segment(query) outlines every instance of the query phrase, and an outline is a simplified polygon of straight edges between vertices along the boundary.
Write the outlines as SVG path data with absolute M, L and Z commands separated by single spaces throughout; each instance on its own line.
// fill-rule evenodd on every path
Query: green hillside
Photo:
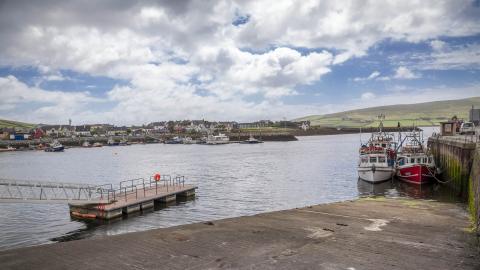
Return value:
M 375 107 L 348 111 L 323 115 L 314 115 L 295 119 L 295 121 L 311 121 L 311 125 L 319 126 L 340 127 L 378 127 L 378 123 L 377 116 L 381 114 L 385 114 L 387 119 L 383 122 L 385 126 L 397 126 L 398 121 L 403 126 L 410 126 L 414 124 L 418 126 L 426 126 L 437 125 L 441 121 L 449 120 L 454 114 L 459 118 L 468 119 L 469 110 L 473 104 L 476 108 L 480 108 L 480 97 L 474 97 L 465 99 L 439 101 L 424 103 Z
M 9 128 L 24 129 L 28 129 L 32 128 L 36 126 L 35 124 L 32 124 L 20 122 L 15 121 L 5 120 L 0 119 L 0 128 Z

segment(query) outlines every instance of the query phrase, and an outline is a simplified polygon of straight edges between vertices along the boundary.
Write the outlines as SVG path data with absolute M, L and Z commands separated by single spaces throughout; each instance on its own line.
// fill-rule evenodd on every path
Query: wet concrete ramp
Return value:
M 222 220 L 93 239 L 89 239 L 0 252 L 0 269 L 358 269 L 479 269 L 480 263 L 474 235 L 470 230 L 470 223 L 464 205 L 429 201 L 404 199 L 366 198 L 358 200 L 328 204 Z

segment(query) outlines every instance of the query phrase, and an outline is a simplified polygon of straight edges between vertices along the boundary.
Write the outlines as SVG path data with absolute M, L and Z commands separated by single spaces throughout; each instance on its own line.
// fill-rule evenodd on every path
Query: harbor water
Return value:
M 115 183 L 128 179 L 151 176 L 155 173 L 185 175 L 188 182 L 199 187 L 195 199 L 176 203 L 168 208 L 158 209 L 119 220 L 107 222 L 93 221 L 81 221 L 70 218 L 67 204 L 1 203 L 0 211 L 0 250 L 70 240 L 119 234 L 210 220 L 249 215 L 271 211 L 353 199 L 366 195 L 384 195 L 392 197 L 408 197 L 444 200 L 451 198 L 439 185 L 435 184 L 420 187 L 395 181 L 374 185 L 358 180 L 356 170 L 360 134 L 300 137 L 298 141 L 286 142 L 268 142 L 253 145 L 233 144 L 213 146 L 152 144 L 95 148 L 72 148 L 60 153 L 48 153 L 40 151 L 11 152 L 0 154 L 0 178 L 39 180 L 98 184 Z M 425 136 L 430 135 L 433 129 L 426 129 Z M 369 134 L 363 134 L 363 142 L 368 139 Z

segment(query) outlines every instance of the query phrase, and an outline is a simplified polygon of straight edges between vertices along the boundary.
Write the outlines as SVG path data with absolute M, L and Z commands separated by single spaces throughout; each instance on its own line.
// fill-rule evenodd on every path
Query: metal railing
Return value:
M 65 201 L 69 202 L 74 201 L 79 201 L 101 203 L 109 203 L 121 200 L 128 201 L 129 197 L 134 193 L 137 200 L 141 196 L 146 197 L 148 191 L 155 189 L 155 195 L 164 190 L 168 191 L 176 188 L 185 186 L 185 176 L 179 176 L 163 175 L 157 182 L 152 175 L 149 179 L 141 178 L 131 179 L 122 181 L 117 185 L 110 184 L 94 185 L 86 184 L 39 181 L 24 180 L 0 179 L 0 202 L 31 201 L 31 202 L 46 201 L 55 202 Z
M 98 200 L 98 199 L 94 185 L 75 183 L 66 183 L 47 181 L 16 180 L 12 179 L 0 179 L 0 201 L 81 201 L 89 201 Z

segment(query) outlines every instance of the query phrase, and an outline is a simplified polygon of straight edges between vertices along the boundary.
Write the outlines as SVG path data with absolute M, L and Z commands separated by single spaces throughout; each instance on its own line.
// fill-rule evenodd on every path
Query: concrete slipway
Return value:
M 405 199 L 388 199 L 381 197 L 335 203 L 222 220 L 93 239 L 81 240 L 0 252 L 0 269 L 416 269 L 480 269 L 480 264 L 475 235 L 471 232 L 469 217 L 463 205 L 430 201 Z

